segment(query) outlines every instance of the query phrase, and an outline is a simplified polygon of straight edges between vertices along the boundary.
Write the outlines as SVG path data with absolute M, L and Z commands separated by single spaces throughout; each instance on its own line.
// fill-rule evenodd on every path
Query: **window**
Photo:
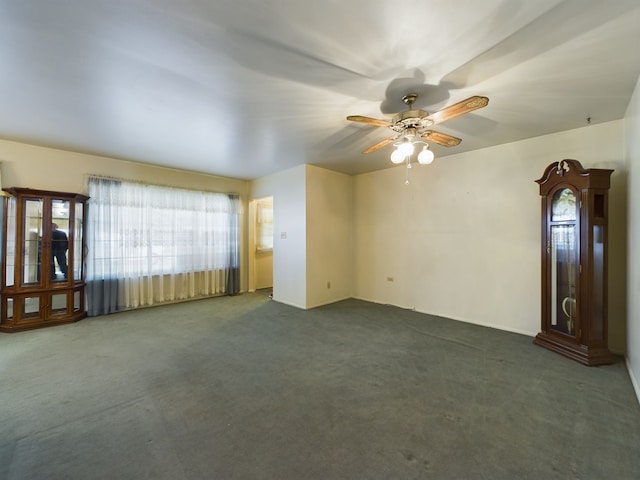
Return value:
M 237 195 L 219 194 L 109 179 L 90 177 L 88 190 L 90 195 L 87 231 L 88 256 L 87 261 L 87 283 L 108 280 L 118 280 L 118 295 L 127 297 L 127 292 L 121 292 L 122 285 L 131 284 L 142 292 L 133 294 L 138 300 L 124 302 L 124 307 L 223 292 L 234 293 L 239 289 L 239 251 L 240 201 Z M 217 272 L 216 279 L 225 278 L 222 286 L 217 279 L 214 286 L 206 272 Z M 185 277 L 196 283 L 182 292 Z M 156 281 L 139 284 L 135 282 L 156 277 Z M 171 280 L 167 289 L 164 282 L 167 278 Z
M 271 199 L 264 199 L 258 201 L 256 204 L 256 237 L 255 241 L 256 245 L 256 250 L 260 251 L 271 250 L 273 249 L 273 203 Z

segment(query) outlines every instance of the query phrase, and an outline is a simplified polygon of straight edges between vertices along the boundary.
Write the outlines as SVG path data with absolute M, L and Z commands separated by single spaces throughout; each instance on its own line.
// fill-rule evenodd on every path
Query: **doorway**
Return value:
M 264 291 L 271 294 L 273 287 L 273 196 L 250 200 L 249 209 L 249 287 L 249 291 Z

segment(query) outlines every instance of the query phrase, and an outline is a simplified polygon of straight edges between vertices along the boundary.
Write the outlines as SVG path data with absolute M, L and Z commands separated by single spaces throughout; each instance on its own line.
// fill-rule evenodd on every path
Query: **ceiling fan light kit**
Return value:
M 432 114 L 420 109 L 412 109 L 412 105 L 418 99 L 418 94 L 410 93 L 402 97 L 403 102 L 408 106 L 408 110 L 398 113 L 389 121 L 358 115 L 348 116 L 346 120 L 377 126 L 384 126 L 390 128 L 395 134 L 364 150 L 363 154 L 371 153 L 391 143 L 396 147 L 390 156 L 392 163 L 397 164 L 407 163 L 407 168 L 411 168 L 411 159 L 416 145 L 421 144 L 423 147 L 417 158 L 419 164 L 431 164 L 434 159 L 434 153 L 429 149 L 429 145 L 425 140 L 447 147 L 457 146 L 461 143 L 461 139 L 444 133 L 427 129 L 432 126 L 484 107 L 488 104 L 489 98 L 481 96 L 473 96 Z
M 392 163 L 396 164 L 400 164 L 404 162 L 406 157 L 406 155 L 402 153 L 403 152 L 399 149 L 395 149 L 392 153 L 390 157 Z
M 434 153 L 430 150 L 428 148 L 428 144 L 426 144 L 418 155 L 418 163 L 423 165 L 432 163 L 434 159 Z

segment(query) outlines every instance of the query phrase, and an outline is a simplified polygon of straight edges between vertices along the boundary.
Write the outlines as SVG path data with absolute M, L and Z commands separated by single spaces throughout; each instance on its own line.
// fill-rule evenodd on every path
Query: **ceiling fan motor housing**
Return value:
M 396 132 L 401 133 L 408 128 L 425 128 L 434 124 L 433 120 L 428 119 L 429 113 L 423 110 L 416 109 L 414 110 L 408 110 L 395 115 L 392 120 L 393 124 L 389 127 Z

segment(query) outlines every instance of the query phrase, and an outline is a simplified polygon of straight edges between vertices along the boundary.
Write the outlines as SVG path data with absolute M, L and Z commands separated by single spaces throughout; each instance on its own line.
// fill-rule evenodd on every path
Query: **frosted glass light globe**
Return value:
M 421 152 L 419 153 L 418 158 L 418 162 L 421 164 L 429 164 L 433 162 L 434 158 L 434 154 L 433 152 L 429 150 L 427 146 L 424 146 Z
M 393 164 L 399 164 L 403 162 L 405 158 L 405 155 L 401 152 L 400 148 L 398 148 L 392 153 L 390 158 Z
M 412 143 L 408 142 L 404 142 L 399 145 L 398 150 L 399 151 L 405 156 L 410 156 L 413 154 L 414 150 L 414 146 Z

